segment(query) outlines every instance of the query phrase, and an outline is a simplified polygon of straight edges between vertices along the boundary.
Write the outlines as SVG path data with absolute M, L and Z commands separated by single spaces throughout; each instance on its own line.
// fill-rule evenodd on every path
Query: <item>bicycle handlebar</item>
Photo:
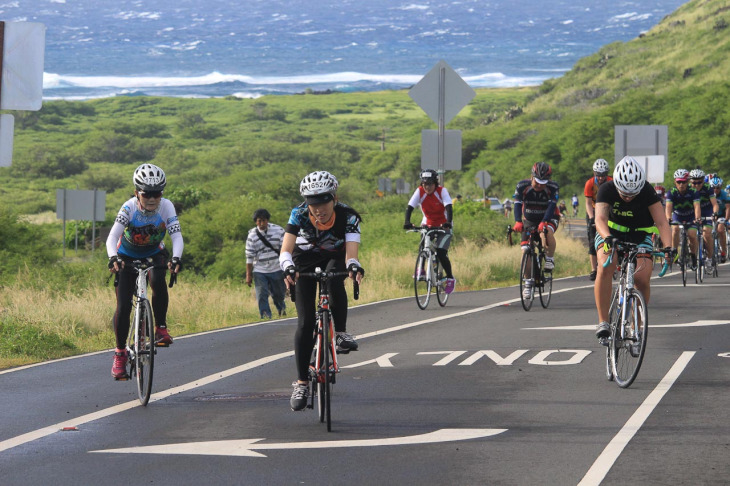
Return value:
M 612 247 L 611 252 L 609 256 L 602 266 L 604 268 L 611 264 L 613 257 L 617 250 L 630 251 L 628 252 L 635 251 L 639 254 L 640 250 L 638 244 L 626 242 L 619 242 L 614 243 Z M 669 267 L 668 263 L 665 261 L 658 275 L 660 278 L 665 275 Z M 646 253 L 650 253 L 652 257 L 664 257 L 665 253 L 652 251 L 650 252 L 643 252 Z
M 298 278 L 305 278 L 316 279 L 322 284 L 333 278 L 344 276 L 345 277 L 349 277 L 350 271 L 344 271 L 336 272 L 328 271 L 322 271 L 316 272 L 298 272 Z M 356 279 L 353 279 L 353 297 L 355 300 L 359 300 L 359 284 Z M 290 286 L 290 300 L 295 303 L 296 284 Z

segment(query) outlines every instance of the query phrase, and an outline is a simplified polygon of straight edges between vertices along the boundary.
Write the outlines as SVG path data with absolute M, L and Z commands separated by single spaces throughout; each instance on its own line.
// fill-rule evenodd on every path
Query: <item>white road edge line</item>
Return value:
M 660 382 L 629 419 L 615 437 L 609 443 L 593 464 L 581 481 L 578 486 L 588 486 L 599 485 L 604 479 L 626 446 L 638 431 L 686 367 L 696 352 L 692 351 L 686 351 L 682 354 Z

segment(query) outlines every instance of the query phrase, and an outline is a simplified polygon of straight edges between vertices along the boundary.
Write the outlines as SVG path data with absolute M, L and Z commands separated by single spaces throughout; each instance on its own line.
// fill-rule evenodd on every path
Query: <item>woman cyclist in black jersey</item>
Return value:
M 596 198 L 595 213 L 596 234 L 595 247 L 597 251 L 598 271 L 594 292 L 599 321 L 596 330 L 596 336 L 600 339 L 608 337 L 610 333 L 608 320 L 613 274 L 616 267 L 616 258 L 605 269 L 603 264 L 608 260 L 610 246 L 617 241 L 626 241 L 637 244 L 651 251 L 653 247 L 651 235 L 657 227 L 662 241 L 671 241 L 671 232 L 663 207 L 653 187 L 647 183 L 643 167 L 632 157 L 626 156 L 615 167 L 612 180 L 601 185 Z M 644 253 L 645 258 L 639 258 L 634 275 L 635 286 L 640 290 L 648 305 L 650 297 L 650 279 L 653 265 L 651 253 Z M 671 253 L 671 248 L 664 248 L 664 252 L 667 260 Z
M 317 281 L 309 279 L 297 280 L 298 272 L 313 272 L 317 266 L 328 271 L 342 272 L 348 270 L 350 278 L 355 278 L 359 284 L 365 272 L 358 261 L 361 217 L 355 210 L 339 202 L 336 195 L 338 183 L 333 175 L 325 171 L 318 171 L 308 174 L 300 183 L 300 192 L 306 201 L 292 210 L 284 235 L 280 255 L 280 265 L 285 274 L 287 286 L 295 285 L 295 300 L 298 316 L 298 324 L 295 336 L 295 357 L 298 377 L 289 403 L 293 411 L 305 409 L 308 398 L 308 381 L 309 365 L 314 344 L 314 330 L 316 323 Z M 343 278 L 334 278 L 328 282 L 331 311 L 335 326 L 337 351 L 341 353 L 357 350 L 358 346 L 352 336 L 346 333 L 347 307 L 347 296 Z

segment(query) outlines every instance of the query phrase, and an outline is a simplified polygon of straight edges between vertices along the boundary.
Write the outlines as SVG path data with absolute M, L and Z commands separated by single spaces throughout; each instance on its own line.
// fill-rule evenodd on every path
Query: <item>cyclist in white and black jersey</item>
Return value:
M 306 407 L 308 396 L 309 365 L 315 342 L 314 333 L 316 322 L 317 281 L 312 279 L 298 279 L 299 272 L 313 272 L 317 266 L 326 271 L 342 272 L 349 271 L 349 277 L 361 282 L 364 272 L 358 260 L 361 217 L 355 210 L 337 200 L 336 193 L 339 184 L 333 175 L 325 171 L 317 171 L 305 176 L 300 185 L 300 192 L 306 201 L 293 209 L 286 227 L 279 259 L 281 268 L 285 274 L 287 285 L 295 285 L 295 303 L 298 315 L 297 329 L 295 335 L 295 356 L 297 376 L 290 402 L 291 409 L 295 411 L 302 410 Z M 348 303 L 343 277 L 331 279 L 327 284 L 330 296 L 330 309 L 335 329 L 337 351 L 343 353 L 358 350 L 358 343 L 346 332 Z
M 116 379 L 126 378 L 126 341 L 129 329 L 133 293 L 137 274 L 125 265 L 134 260 L 151 258 L 154 267 L 150 274 L 150 285 L 152 292 L 152 307 L 156 326 L 155 339 L 159 346 L 169 346 L 173 341 L 166 327 L 167 310 L 169 301 L 165 275 L 168 268 L 175 274 L 181 270 L 181 259 L 184 245 L 180 226 L 173 202 L 161 197 L 167 181 L 163 170 L 153 164 L 141 164 L 134 172 L 135 195 L 122 205 L 106 242 L 110 271 L 120 273 L 116 292 L 117 305 L 113 320 L 116 338 L 116 347 L 111 375 Z M 172 242 L 173 256 L 171 262 L 163 241 L 165 234 L 169 234 Z

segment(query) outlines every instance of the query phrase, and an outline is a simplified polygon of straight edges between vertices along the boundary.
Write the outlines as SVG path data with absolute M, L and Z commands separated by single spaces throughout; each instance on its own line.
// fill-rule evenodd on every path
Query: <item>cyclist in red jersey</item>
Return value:
M 588 250 L 591 266 L 590 280 L 595 281 L 597 273 L 597 259 L 594 240 L 596 235 L 595 220 L 595 204 L 598 191 L 600 185 L 612 179 L 608 176 L 609 170 L 609 165 L 607 161 L 599 158 L 593 163 L 593 177 L 586 181 L 584 191 L 586 210 L 586 219 L 588 243 Z
M 411 229 L 415 226 L 410 222 L 411 214 L 416 207 L 420 206 L 424 216 L 421 224 L 432 228 L 439 227 L 447 231 L 437 236 L 435 243 L 437 256 L 444 270 L 446 277 L 444 290 L 448 294 L 453 292 L 455 285 L 455 280 L 453 276 L 451 263 L 448 257 L 448 250 L 452 236 L 453 216 L 453 204 L 447 189 L 438 183 L 438 174 L 435 170 L 427 169 L 420 173 L 421 183 L 412 196 L 406 208 L 404 229 Z

